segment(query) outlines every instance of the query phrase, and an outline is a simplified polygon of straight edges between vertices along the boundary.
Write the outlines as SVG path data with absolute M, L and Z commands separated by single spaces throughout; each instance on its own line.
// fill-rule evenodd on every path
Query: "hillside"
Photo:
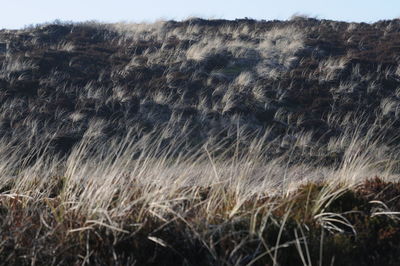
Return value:
M 330 138 L 340 136 L 349 127 L 357 125 L 361 115 L 366 121 L 368 129 L 374 123 L 381 126 L 389 124 L 386 141 L 390 144 L 398 129 L 399 83 L 400 20 L 384 21 L 373 24 L 351 24 L 340 22 L 300 18 L 288 22 L 241 20 L 231 21 L 194 19 L 182 22 L 162 22 L 146 25 L 113 24 L 107 25 L 92 23 L 45 25 L 17 31 L 0 31 L 0 42 L 10 43 L 8 51 L 0 56 L 2 68 L 0 80 L 1 96 L 1 136 L 18 143 L 32 137 L 34 143 L 47 143 L 50 139 L 55 149 L 66 152 L 92 128 L 95 138 L 102 142 L 107 138 L 123 135 L 131 129 L 136 137 L 165 128 L 162 138 L 168 143 L 171 137 L 184 132 L 189 142 L 208 141 L 217 137 L 235 137 L 238 124 L 246 133 L 262 135 L 271 127 L 268 139 L 272 141 L 286 136 L 296 140 L 301 134 L 312 131 L 312 143 L 327 143 Z
M 0 244 L 0 260 L 8 264 L 57 264 L 130 265 L 138 264 L 237 265 L 396 265 L 400 236 L 398 195 L 399 191 L 400 69 L 400 20 L 380 21 L 372 24 L 342 22 L 296 17 L 289 21 L 223 20 L 190 19 L 183 21 L 163 21 L 147 24 L 56 23 L 33 26 L 18 30 L 0 30 L 0 78 Z M 54 254 L 49 253 L 47 246 L 52 247 Z

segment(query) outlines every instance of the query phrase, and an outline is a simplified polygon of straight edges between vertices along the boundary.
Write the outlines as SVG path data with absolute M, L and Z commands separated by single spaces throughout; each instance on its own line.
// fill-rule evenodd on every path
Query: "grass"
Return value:
M 229 154 L 228 149 L 207 142 L 195 149 L 187 149 L 179 136 L 171 146 L 163 146 L 160 139 L 149 136 L 134 144 L 129 136 L 119 141 L 115 141 L 94 151 L 88 134 L 87 138 L 76 146 L 68 157 L 60 158 L 49 156 L 46 152 L 34 161 L 25 163 L 18 158 L 2 155 L 0 183 L 0 237 L 1 241 L 0 258 L 4 265 L 57 265 L 61 264 L 108 265 L 144 264 L 165 265 L 185 264 L 190 265 L 314 265 L 323 264 L 370 265 L 371 261 L 375 264 L 395 265 L 394 255 L 398 253 L 399 223 L 398 215 L 400 206 L 398 199 L 399 185 L 382 179 L 365 179 L 376 174 L 369 153 L 380 149 L 376 142 L 369 140 L 369 152 L 354 149 L 367 144 L 367 139 L 353 139 L 343 163 L 336 168 L 318 167 L 300 163 L 289 165 L 285 157 L 270 160 L 264 156 L 265 146 L 263 141 L 254 138 L 247 150 L 239 150 L 240 142 L 232 143 L 233 153 Z M 397 176 L 381 172 L 386 180 Z
M 185 21 L 162 21 L 150 24 L 53 23 L 12 31 L 0 31 L 0 40 L 10 43 L 6 54 L 0 58 L 0 264 L 9 265 L 360 265 L 397 265 L 399 234 L 399 195 L 398 110 L 399 99 L 398 28 L 396 20 L 365 24 L 337 22 L 298 17 L 290 21 L 220 20 L 189 19 Z

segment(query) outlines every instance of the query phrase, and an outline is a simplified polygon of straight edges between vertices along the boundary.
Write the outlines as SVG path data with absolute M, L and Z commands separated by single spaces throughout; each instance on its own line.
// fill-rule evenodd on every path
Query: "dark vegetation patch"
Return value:
M 398 183 L 386 182 L 378 178 L 372 178 L 353 189 L 345 189 L 325 204 L 321 201 L 321 195 L 330 195 L 325 193 L 331 185 L 314 183 L 303 185 L 289 197 L 266 196 L 262 199 L 247 201 L 240 209 L 241 214 L 228 220 L 224 219 L 223 206 L 210 225 L 201 223 L 202 219 L 196 219 L 196 214 L 208 200 L 210 190 L 205 188 L 198 190 L 199 197 L 192 201 L 182 202 L 183 217 L 166 223 L 151 214 L 140 225 L 135 222 L 136 213 L 123 218 L 126 226 L 118 231 L 106 226 L 84 223 L 83 219 L 71 212 L 63 214 L 58 195 L 63 186 L 63 180 L 54 189 L 54 198 L 38 203 L 27 213 L 21 197 L 2 197 L 0 203 L 0 219 L 2 246 L 0 250 L 0 258 L 4 265 L 27 265 L 33 262 L 38 265 L 69 265 L 73 264 L 106 265 L 112 264 L 125 265 L 141 264 L 152 265 L 167 265 L 186 264 L 195 265 L 246 264 L 251 262 L 257 265 L 278 263 L 282 265 L 300 265 L 304 262 L 326 265 L 397 265 L 397 256 L 399 252 L 400 230 L 398 214 L 400 185 Z M 333 213 L 341 216 L 328 216 Z M 219 228 L 213 232 L 212 227 Z M 254 225 L 255 231 L 250 230 Z

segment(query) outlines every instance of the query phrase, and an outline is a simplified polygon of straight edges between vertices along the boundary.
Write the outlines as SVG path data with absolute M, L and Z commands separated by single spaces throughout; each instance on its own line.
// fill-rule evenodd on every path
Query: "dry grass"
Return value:
M 207 143 L 195 149 L 187 149 L 179 136 L 170 146 L 163 146 L 160 139 L 149 134 L 134 144 L 129 135 L 121 141 L 113 141 L 93 150 L 91 132 L 98 126 L 94 123 L 84 139 L 73 150 L 67 158 L 60 159 L 50 156 L 45 152 L 33 162 L 6 152 L 8 148 L 4 142 L 0 168 L 1 212 L 0 220 L 2 245 L 0 256 L 5 264 L 133 264 L 137 263 L 162 264 L 171 264 L 173 260 L 188 264 L 212 264 L 231 265 L 297 262 L 307 265 L 306 258 L 311 255 L 316 262 L 315 254 L 303 254 L 308 248 L 306 235 L 317 234 L 315 227 L 309 232 L 304 232 L 306 225 L 321 228 L 327 238 L 334 235 L 357 234 L 357 228 L 351 223 L 344 210 L 335 212 L 329 207 L 347 192 L 352 191 L 368 177 L 379 175 L 387 180 L 399 178 L 388 166 L 392 163 L 387 161 L 386 167 L 380 170 L 376 166 L 377 161 L 390 160 L 391 155 L 386 152 L 369 136 L 362 138 L 348 134 L 337 140 L 337 144 L 347 142 L 343 162 L 335 168 L 329 167 L 314 167 L 304 162 L 289 163 L 294 150 L 290 150 L 279 158 L 272 160 L 267 157 L 264 139 L 254 138 L 246 149 L 241 149 L 239 140 L 230 147 Z M 307 184 L 324 184 L 306 201 L 305 212 L 298 212 L 299 197 Z M 397 212 L 384 205 L 385 209 L 375 210 L 371 216 L 386 215 L 396 218 Z M 282 255 L 288 247 L 295 248 L 298 252 L 287 260 Z M 293 221 L 298 223 L 293 236 Z M 304 144 L 307 135 L 298 142 Z M 246 138 L 238 132 L 238 138 Z M 324 257 L 324 262 L 332 258 Z
M 229 21 L 190 19 L 180 22 L 162 21 L 151 24 L 101 24 L 94 22 L 71 24 L 43 25 L 18 31 L 0 31 L 0 37 L 11 44 L 7 54 L 0 57 L 0 263 L 7 265 L 368 265 L 395 265 L 400 241 L 399 218 L 399 164 L 398 139 L 399 65 L 396 58 L 398 33 L 396 21 L 366 25 L 326 21 L 297 17 L 293 21 L 275 22 L 245 20 Z

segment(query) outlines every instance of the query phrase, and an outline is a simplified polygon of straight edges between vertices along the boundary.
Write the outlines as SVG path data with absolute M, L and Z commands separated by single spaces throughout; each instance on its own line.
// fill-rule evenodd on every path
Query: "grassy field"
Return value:
M 398 133 L 400 129 L 400 61 L 399 56 L 400 20 L 380 21 L 372 24 L 350 23 L 296 17 L 289 21 L 221 20 L 190 19 L 183 21 L 162 21 L 151 24 L 54 23 L 33 26 L 18 30 L 0 30 L 0 43 L 8 43 L 8 49 L 0 54 L 0 264 L 5 265 L 397 265 L 400 243 L 400 158 Z
M 400 204 L 397 164 L 392 155 L 379 146 L 376 138 L 343 136 L 335 141 L 346 143 L 344 160 L 333 167 L 318 166 L 290 158 L 302 144 L 298 143 L 280 157 L 270 160 L 265 139 L 238 135 L 237 139 L 246 138 L 251 144 L 244 148 L 239 141 L 228 146 L 222 141 L 216 145 L 205 143 L 195 148 L 186 148 L 180 136 L 171 145 L 163 145 L 159 137 L 148 135 L 133 145 L 129 135 L 122 140 L 109 142 L 100 148 L 92 149 L 89 133 L 73 150 L 68 157 L 49 156 L 47 152 L 34 156 L 35 160 L 21 160 L 12 156 L 17 152 L 7 152 L 7 143 L 2 143 L 0 186 L 1 190 L 0 207 L 1 244 L 0 257 L 3 265 L 57 265 L 61 264 L 134 265 L 319 265 L 397 265 Z

